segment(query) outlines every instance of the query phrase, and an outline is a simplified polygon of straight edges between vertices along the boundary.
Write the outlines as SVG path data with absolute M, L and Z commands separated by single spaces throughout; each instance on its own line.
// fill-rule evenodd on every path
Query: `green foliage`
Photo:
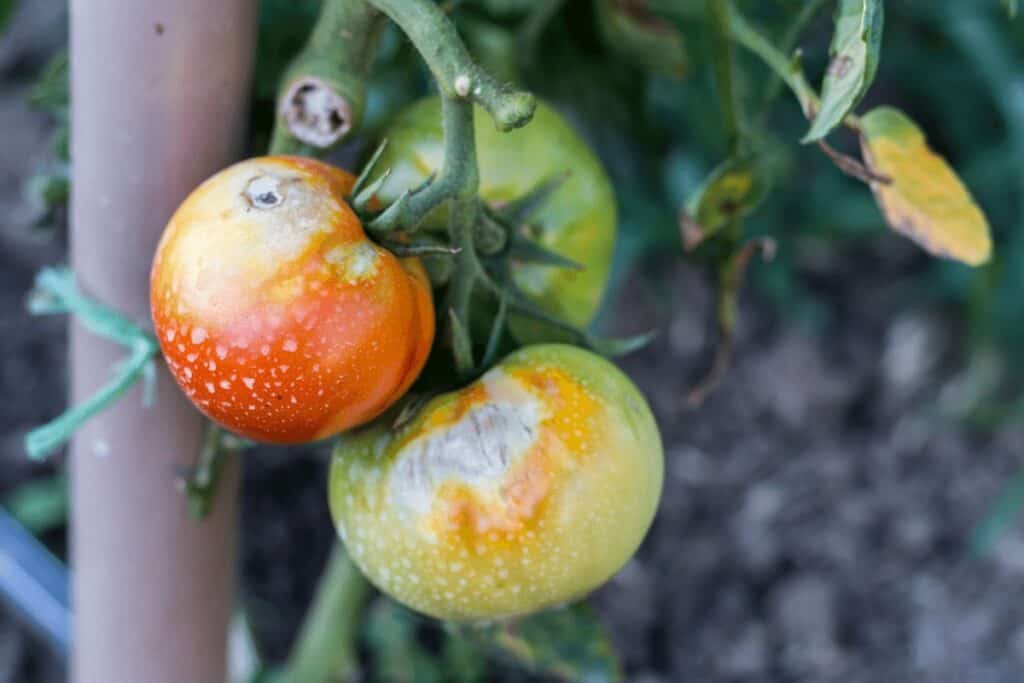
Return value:
M 461 635 L 473 641 L 496 657 L 514 664 L 529 673 L 564 681 L 585 681 L 589 683 L 610 683 L 621 680 L 621 672 L 617 657 L 605 629 L 585 602 L 550 610 L 509 623 L 459 628 Z
M 830 62 L 823 82 L 821 104 L 808 134 L 804 137 L 803 142 L 814 142 L 824 137 L 844 121 L 863 98 L 875 78 L 879 63 L 884 19 L 884 6 L 882 0 L 840 0 L 836 12 L 835 29 L 830 50 Z
M 372 655 L 373 680 L 401 683 L 472 683 L 485 681 L 488 667 L 484 653 L 471 642 L 448 633 L 434 634 L 442 638 L 437 649 L 426 646 L 426 620 L 386 598 L 381 598 L 372 607 L 365 625 L 365 641 Z

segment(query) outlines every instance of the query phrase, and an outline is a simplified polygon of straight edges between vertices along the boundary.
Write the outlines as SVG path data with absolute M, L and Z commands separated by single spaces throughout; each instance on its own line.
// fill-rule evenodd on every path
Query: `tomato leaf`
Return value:
M 874 170 L 891 179 L 891 183 L 871 182 L 876 199 L 888 223 L 893 229 L 906 235 L 934 255 L 950 258 L 974 266 L 983 264 L 990 258 L 992 246 L 988 222 L 968 190 L 948 163 L 928 146 L 925 136 L 915 123 L 901 111 L 890 107 L 881 107 L 868 113 L 861 121 L 861 144 L 865 159 Z
M 822 100 L 809 131 L 802 141 L 806 144 L 820 140 L 841 124 L 860 102 L 874 80 L 878 65 L 884 20 L 883 0 L 840 0 L 835 17 L 835 30 L 830 49 L 831 60 L 825 76 L 822 88 Z
M 590 683 L 609 683 L 621 680 L 621 671 L 616 653 L 604 627 L 585 603 L 578 603 L 571 606 L 547 611 L 515 622 L 482 626 L 452 626 L 500 659 L 514 664 L 533 675 L 544 676 L 563 681 L 586 681 Z
M 365 639 L 373 658 L 373 680 L 386 681 L 394 683 L 463 683 L 486 680 L 487 661 L 481 648 L 475 643 L 450 632 L 445 634 L 439 653 L 433 652 L 423 644 L 419 631 L 427 626 L 430 622 L 388 599 L 379 599 L 371 609 L 366 624 Z
M 735 219 L 743 217 L 753 212 L 766 194 L 768 184 L 756 157 L 746 156 L 727 160 L 715 168 L 700 188 L 696 190 L 687 202 L 685 210 L 680 219 L 684 245 L 687 250 L 691 250 L 726 226 Z

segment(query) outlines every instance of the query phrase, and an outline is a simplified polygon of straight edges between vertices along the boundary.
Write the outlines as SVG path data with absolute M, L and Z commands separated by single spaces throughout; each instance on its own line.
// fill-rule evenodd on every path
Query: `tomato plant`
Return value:
M 540 101 L 529 125 L 506 134 L 497 130 L 484 111 L 478 109 L 474 121 L 480 179 L 480 197 L 492 206 L 499 207 L 518 199 L 547 182 L 556 185 L 521 225 L 514 226 L 526 237 L 549 250 L 576 262 L 580 268 L 558 268 L 536 263 L 514 263 L 511 268 L 515 283 L 543 310 L 576 326 L 587 326 L 599 308 L 608 278 L 616 231 L 617 210 L 612 185 L 601 164 L 570 124 L 550 106 Z M 412 104 L 397 115 L 383 134 L 388 143 L 378 163 L 380 170 L 390 169 L 390 174 L 381 187 L 379 197 L 385 203 L 393 202 L 403 192 L 419 185 L 440 169 L 443 159 L 441 100 L 434 96 Z M 513 316 L 510 329 L 523 342 L 550 339 L 551 332 L 535 321 Z M 447 228 L 447 215 L 440 209 L 424 219 L 427 230 L 439 231 Z
M 333 517 L 354 560 L 378 587 L 414 609 L 445 619 L 480 620 L 524 614 L 582 597 L 613 575 L 635 551 L 654 517 L 662 486 L 662 448 L 655 421 L 641 393 L 614 365 L 592 353 L 570 345 L 532 345 L 513 353 L 467 388 L 432 399 L 411 422 L 392 433 L 386 421 L 343 440 L 334 452 L 329 488 Z
M 431 293 L 423 268 L 416 259 L 401 259 L 368 240 L 357 217 L 343 199 L 355 180 L 350 174 L 315 160 L 285 157 L 264 157 L 238 163 L 208 179 L 185 200 L 169 222 L 156 253 L 151 278 L 151 305 L 156 332 L 168 365 L 183 390 L 202 412 L 234 432 L 259 440 L 286 443 L 325 438 L 376 417 L 405 393 L 423 367 L 433 339 L 434 319 Z

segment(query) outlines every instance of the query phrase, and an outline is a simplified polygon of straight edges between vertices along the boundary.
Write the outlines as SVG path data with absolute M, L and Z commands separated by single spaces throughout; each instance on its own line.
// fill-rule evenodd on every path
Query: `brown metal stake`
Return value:
M 201 181 L 236 157 L 242 139 L 255 42 L 256 0 L 71 0 L 72 136 L 73 175 L 71 261 L 83 291 L 149 328 L 148 275 L 155 244 L 174 207 Z M 158 373 L 155 405 L 144 408 L 138 387 L 85 426 L 72 442 L 72 552 L 74 628 L 72 680 L 81 683 L 222 683 L 225 679 L 226 628 L 235 596 L 238 470 L 227 470 L 212 515 L 198 524 L 188 518 L 186 497 L 174 486 L 178 468 L 193 462 L 201 443 L 202 421 L 162 368 Z M 124 350 L 71 325 L 72 402 L 84 399 L 104 381 Z

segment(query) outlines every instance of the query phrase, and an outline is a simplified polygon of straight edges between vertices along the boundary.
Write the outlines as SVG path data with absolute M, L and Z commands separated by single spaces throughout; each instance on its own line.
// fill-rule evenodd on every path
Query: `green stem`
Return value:
M 303 625 L 289 660 L 284 679 L 287 683 L 331 683 L 335 681 L 353 681 L 358 679 L 359 663 L 355 645 L 360 614 L 372 588 L 349 558 L 339 541 L 334 547 L 326 569 L 321 579 L 309 613 Z
M 431 70 L 441 94 L 444 137 L 444 158 L 439 175 L 423 186 L 406 192 L 366 226 L 368 231 L 379 236 L 397 230 L 413 231 L 428 213 L 448 199 L 457 199 L 475 202 L 479 183 L 476 156 L 472 102 L 477 102 L 489 112 L 499 129 L 505 131 L 525 125 L 532 117 L 536 104 L 532 95 L 501 85 L 473 62 L 458 36 L 453 25 L 435 3 L 422 0 L 370 0 L 373 4 L 388 15 L 408 36 Z M 452 247 L 466 246 L 453 241 Z
M 506 131 L 523 126 L 532 118 L 536 103 L 532 95 L 500 83 L 472 61 L 454 26 L 437 4 L 426 0 L 369 0 L 372 4 L 389 16 L 409 38 L 427 64 L 435 79 L 440 93 L 447 98 L 475 101 L 488 111 L 501 131 Z
M 211 421 L 207 426 L 203 444 L 195 466 L 182 483 L 187 496 L 190 516 L 195 519 L 203 519 L 208 515 L 214 501 L 221 474 L 228 458 L 240 449 L 237 440 L 226 436 L 226 431 Z
M 781 51 L 785 54 L 792 54 L 797 47 L 800 37 L 808 25 L 831 0 L 809 0 L 802 7 L 786 31 L 781 42 Z M 774 101 L 781 89 L 783 81 L 774 71 L 765 89 L 760 108 L 762 112 L 766 112 L 770 104 Z
M 773 45 L 756 29 L 752 26 L 740 12 L 730 10 L 729 30 L 734 40 L 761 58 L 769 68 L 773 70 L 795 94 L 807 118 L 813 117 L 819 105 L 818 95 L 806 80 L 798 60 L 789 57 Z
M 729 0 L 707 0 L 707 9 L 712 29 L 711 36 L 711 49 L 716 87 L 722 112 L 729 156 L 734 157 L 739 153 L 741 142 L 741 125 L 734 79 L 735 62 L 732 43 L 729 37 L 730 8 Z
M 294 154 L 315 155 L 328 149 L 358 127 L 365 107 L 367 75 L 377 42 L 382 17 L 364 0 L 326 0 L 307 43 L 285 72 L 279 91 L 277 114 L 270 146 L 271 154 Z

